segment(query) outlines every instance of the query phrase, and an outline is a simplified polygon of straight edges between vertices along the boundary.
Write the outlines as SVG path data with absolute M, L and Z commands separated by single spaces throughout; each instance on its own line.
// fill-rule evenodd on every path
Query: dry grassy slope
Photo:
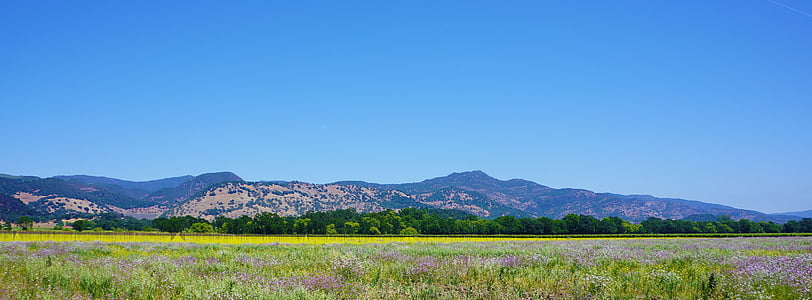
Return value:
M 167 210 L 166 206 L 155 206 L 139 208 L 125 209 L 110 205 L 102 205 L 83 199 L 68 197 L 60 197 L 56 195 L 37 195 L 26 192 L 19 192 L 11 196 L 20 200 L 25 204 L 43 213 L 68 212 L 72 211 L 83 213 L 97 213 L 114 212 L 138 218 L 155 218 Z
M 489 217 L 491 213 L 485 208 L 470 203 L 476 200 L 471 194 L 461 190 L 451 190 L 446 192 L 441 192 L 441 197 L 437 198 L 437 193 L 422 193 L 409 197 L 419 202 L 435 208 L 448 209 L 454 209 L 466 211 L 475 215 L 485 217 Z
M 182 216 L 189 215 L 212 220 L 217 215 L 235 218 L 244 215 L 252 216 L 264 212 L 274 213 L 284 216 L 291 216 L 300 215 L 308 211 L 331 210 L 353 208 L 361 212 L 380 211 L 384 209 L 375 199 L 379 192 L 364 188 L 350 186 L 328 185 L 321 185 L 305 183 L 289 183 L 284 186 L 276 184 L 256 183 L 229 183 L 222 186 L 209 190 L 202 196 L 185 202 L 167 212 L 166 216 Z
M 430 199 L 431 193 L 410 195 L 394 190 L 380 190 L 373 188 L 350 185 L 329 184 L 325 185 L 299 182 L 293 182 L 282 185 L 269 183 L 230 183 L 208 190 L 203 196 L 191 199 L 167 211 L 165 216 L 192 216 L 212 220 L 219 215 L 234 218 L 244 215 L 251 216 L 264 212 L 275 213 L 281 216 L 296 216 L 311 211 L 319 211 L 354 208 L 360 212 L 372 212 L 384 210 L 393 199 L 408 198 L 420 204 L 431 207 L 464 210 L 482 216 L 489 216 L 489 210 L 466 202 L 474 198 L 464 192 L 459 192 L 442 195 L 443 200 L 438 200 L 436 195 Z
M 142 207 L 125 209 L 117 207 L 112 206 L 108 207 L 114 212 L 124 214 L 122 215 L 138 218 L 154 219 L 164 213 L 167 209 L 167 207 L 163 205 L 154 205 L 147 207 Z
M 98 214 L 99 213 L 109 212 L 112 210 L 105 206 L 101 206 L 88 200 L 64 197 L 45 197 L 31 203 L 30 206 L 39 211 L 47 213 L 53 213 L 63 211 L 72 211 L 84 213 Z
M 30 207 L 42 213 L 71 212 L 90 213 L 95 214 L 109 212 L 116 212 L 123 213 L 129 211 L 118 207 L 98 204 L 88 200 L 70 197 L 66 197 L 54 195 L 38 195 L 26 192 L 19 192 L 11 196 L 20 200 Z M 165 207 L 163 209 L 151 216 L 152 217 L 156 216 L 165 211 Z
M 36 195 L 31 193 L 25 192 L 18 192 L 15 194 L 11 196 L 18 199 L 26 205 L 39 200 L 49 196 L 41 195 Z M 49 195 L 52 196 L 56 196 L 54 195 Z

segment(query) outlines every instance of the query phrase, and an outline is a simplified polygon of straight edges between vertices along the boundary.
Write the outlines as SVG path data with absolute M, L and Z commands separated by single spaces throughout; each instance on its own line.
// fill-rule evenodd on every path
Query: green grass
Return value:
M 29 242 L 0 242 L 0 299 L 744 299 L 812 299 L 812 237 L 756 237 L 719 239 L 592 239 L 476 242 L 451 242 L 363 244 L 239 245 L 175 243 Z

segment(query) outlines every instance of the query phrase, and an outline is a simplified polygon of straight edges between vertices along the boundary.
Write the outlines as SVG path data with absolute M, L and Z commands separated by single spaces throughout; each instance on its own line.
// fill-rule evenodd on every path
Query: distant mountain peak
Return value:
M 467 182 L 499 182 L 500 180 L 490 176 L 484 172 L 480 170 L 472 170 L 474 171 L 458 172 L 452 173 L 449 175 L 432 179 L 426 180 L 426 182 L 433 181 L 452 182 L 456 183 Z
M 474 178 L 479 178 L 496 179 L 483 172 L 485 171 L 479 170 L 474 170 L 470 171 L 460 172 L 455 172 L 446 177 L 455 177 Z
M 214 172 L 201 174 L 194 177 L 199 179 L 206 178 L 217 178 L 223 181 L 243 181 L 243 179 L 234 173 L 232 172 L 226 171 L 222 171 L 224 172 Z
M 244 180 L 237 175 L 231 172 L 216 172 L 212 173 L 206 173 L 193 177 L 181 184 L 173 188 L 163 189 L 151 194 L 147 197 L 164 205 L 171 205 L 184 200 L 192 196 L 198 192 L 207 188 L 212 185 L 227 182 L 240 182 Z

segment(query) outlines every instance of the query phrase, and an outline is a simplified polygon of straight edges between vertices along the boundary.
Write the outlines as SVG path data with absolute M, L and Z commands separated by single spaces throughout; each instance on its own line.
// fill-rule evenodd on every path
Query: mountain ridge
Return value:
M 780 213 L 774 214 L 770 214 L 773 215 L 784 215 L 801 217 L 808 218 L 812 218 L 812 210 L 806 210 L 804 211 L 797 211 Z
M 342 196 L 316 190 L 350 186 L 366 189 L 367 196 L 371 198 L 375 209 L 398 208 L 393 203 L 407 203 L 412 206 L 451 209 L 459 209 L 483 217 L 492 218 L 507 214 L 516 216 L 560 218 L 569 213 L 592 215 L 598 217 L 614 216 L 633 221 L 642 221 L 649 217 L 668 219 L 681 219 L 696 214 L 728 215 L 735 219 L 745 218 L 756 221 L 786 221 L 794 217 L 770 215 L 755 211 L 745 210 L 723 205 L 675 198 L 659 198 L 648 195 L 623 195 L 608 193 L 596 193 L 588 190 L 571 188 L 555 189 L 534 182 L 521 179 L 499 180 L 478 170 L 452 174 L 411 183 L 393 184 L 382 184 L 359 181 L 341 181 L 325 184 L 305 183 L 311 186 L 307 191 L 292 189 L 283 192 L 299 195 L 288 199 L 305 207 L 330 207 L 334 209 L 348 208 L 334 203 Z M 270 212 L 282 215 L 303 214 L 306 210 L 290 210 L 288 204 L 282 204 L 287 198 L 269 194 L 247 194 L 241 197 L 223 197 L 223 191 L 211 191 L 208 196 L 204 195 L 181 204 L 184 208 L 183 212 L 170 213 L 165 216 L 189 214 L 199 217 L 212 218 L 218 213 L 225 213 L 239 206 L 245 214 L 245 207 L 251 207 L 257 212 Z M 234 207 L 212 203 L 207 197 L 228 199 Z M 246 185 L 239 188 L 232 187 L 231 193 L 240 193 L 236 189 L 257 189 Z M 195 210 L 191 202 L 209 205 Z M 288 209 L 274 209 L 274 205 L 282 205 Z M 286 185 L 279 185 L 278 189 L 285 189 Z M 306 184 L 294 180 L 293 184 Z
M 232 172 L 207 173 L 196 176 L 183 176 L 140 182 L 136 182 L 98 176 L 76 175 L 46 178 L 4 175 L 0 177 L 0 194 L 8 195 L 45 215 L 58 213 L 87 213 L 114 212 L 136 217 L 179 216 L 188 215 L 210 219 L 220 215 L 234 217 L 265 212 L 283 215 L 300 215 L 309 211 L 355 208 L 361 212 L 368 212 L 409 207 L 456 209 L 487 218 L 509 215 L 520 217 L 547 217 L 559 219 L 568 214 L 583 214 L 598 217 L 618 217 L 632 221 L 641 221 L 651 217 L 666 219 L 679 219 L 698 215 L 729 216 L 735 219 L 749 219 L 755 221 L 784 221 L 798 218 L 790 216 L 769 214 L 712 203 L 674 198 L 660 198 L 648 195 L 624 195 L 609 193 L 598 193 L 584 189 L 566 188 L 557 189 L 522 179 L 503 180 L 492 177 L 480 170 L 453 173 L 412 183 L 382 184 L 361 181 L 341 181 L 325 184 L 316 184 L 297 181 L 275 181 L 247 182 Z M 18 202 L 9 203 L 8 207 L 19 208 Z
M 167 208 L 214 184 L 227 180 L 243 180 L 232 172 L 205 173 L 197 176 L 183 176 L 140 182 L 136 182 L 98 176 L 78 175 L 43 178 L 28 176 L 14 176 L 8 175 L 0 176 L 0 194 L 8 196 L 13 200 L 1 198 L 3 210 L 0 210 L 0 217 L 7 219 L 22 215 L 30 215 L 44 217 L 53 216 L 75 217 L 103 213 L 118 213 L 134 217 L 153 218 L 165 212 Z M 25 206 L 21 208 L 16 201 L 22 202 Z
M 114 192 L 136 198 L 142 198 L 161 189 L 175 187 L 194 177 L 189 175 L 145 181 L 132 181 L 100 176 L 80 175 L 62 175 L 52 177 L 65 180 L 79 182 L 92 186 L 109 189 Z

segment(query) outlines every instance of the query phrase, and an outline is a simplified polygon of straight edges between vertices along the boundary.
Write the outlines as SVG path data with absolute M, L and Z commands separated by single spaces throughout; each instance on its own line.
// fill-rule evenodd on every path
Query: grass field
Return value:
M 250 242 L 241 242 L 232 236 L 185 236 L 186 242 L 176 242 L 179 236 L 149 235 L 153 240 L 134 235 L 62 235 L 63 240 L 69 236 L 80 237 L 86 241 L 21 241 L 19 233 L 15 242 L 5 235 L 0 243 L 0 299 L 405 299 L 768 299 L 812 299 L 812 237 L 772 237 L 705 239 L 559 239 L 467 241 L 397 237 L 338 238 L 334 237 L 292 237 L 284 241 L 300 245 L 281 244 L 280 237 L 248 237 Z M 262 238 L 277 238 L 264 245 Z
M 549 235 L 545 236 L 509 235 L 461 235 L 445 236 L 427 235 L 415 236 L 359 235 L 355 236 L 347 235 L 242 235 L 218 234 L 193 234 L 183 233 L 179 234 L 138 232 L 102 232 L 44 231 L 26 231 L 0 232 L 0 242 L 41 242 L 45 241 L 64 242 L 141 242 L 174 243 L 229 244 L 235 245 L 247 244 L 359 244 L 400 242 L 404 243 L 427 242 L 435 242 L 439 243 L 450 242 L 539 241 L 567 240 L 575 238 L 580 239 L 639 239 L 656 238 L 660 239 L 679 238 L 767 237 L 785 236 L 790 237 L 812 237 L 810 233 L 730 234 L 675 234 L 665 235 L 659 234 L 593 235 Z
M 291 244 L 295 245 L 308 244 L 358 244 L 381 243 L 449 242 L 474 242 L 562 240 L 566 237 L 518 237 L 496 236 L 460 236 L 456 237 L 430 236 L 411 237 L 407 236 L 372 236 L 314 235 L 310 236 L 304 235 L 293 236 L 273 235 L 222 235 L 200 234 L 168 234 L 158 233 L 154 234 L 136 233 L 79 233 L 73 232 L 43 231 L 41 232 L 28 232 L 0 233 L 0 242 L 42 242 L 46 241 L 63 242 L 131 242 L 178 243 L 217 244 L 229 244 L 233 245 L 246 244 Z

